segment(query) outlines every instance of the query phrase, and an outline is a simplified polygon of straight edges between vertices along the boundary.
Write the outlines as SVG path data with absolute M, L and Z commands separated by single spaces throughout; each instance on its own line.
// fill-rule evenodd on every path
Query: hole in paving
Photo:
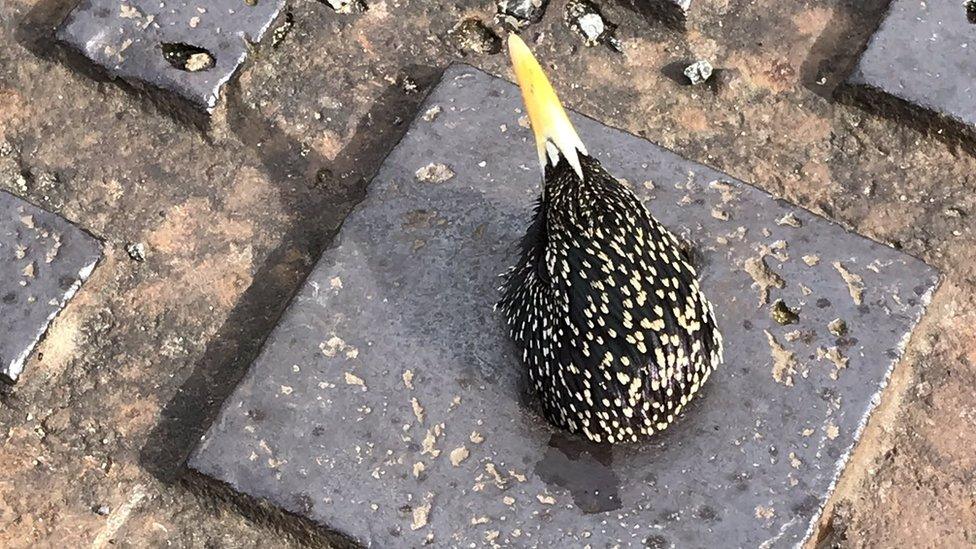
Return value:
M 189 72 L 199 72 L 209 70 L 215 66 L 215 57 L 206 49 L 183 43 L 162 43 L 161 47 L 164 59 L 175 68 Z
M 976 24 L 976 0 L 967 0 L 964 4 L 965 10 L 966 8 L 967 18 L 970 23 Z

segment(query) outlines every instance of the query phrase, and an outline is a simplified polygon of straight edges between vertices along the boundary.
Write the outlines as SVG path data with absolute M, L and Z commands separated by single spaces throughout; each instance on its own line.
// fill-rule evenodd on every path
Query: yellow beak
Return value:
M 519 85 L 535 137 L 541 166 L 544 173 L 547 159 L 555 166 L 561 156 L 567 160 L 582 180 L 583 176 L 578 154 L 587 154 L 586 150 L 542 68 L 522 39 L 514 33 L 509 35 L 508 43 L 509 51 L 517 81 Z

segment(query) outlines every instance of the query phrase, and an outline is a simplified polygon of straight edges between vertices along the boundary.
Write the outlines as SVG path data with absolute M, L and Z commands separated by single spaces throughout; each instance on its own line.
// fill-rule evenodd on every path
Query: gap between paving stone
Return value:
M 429 97 L 420 115 L 370 183 L 366 200 L 347 218 L 332 247 L 326 251 L 188 463 L 195 477 L 277 507 L 306 525 L 313 523 L 364 545 L 415 546 L 428 542 L 456 545 L 492 543 L 549 546 L 607 543 L 694 546 L 792 546 L 808 538 L 843 466 L 938 281 L 938 273 L 917 259 L 844 230 L 838 225 L 636 137 L 572 114 L 587 147 L 617 176 L 625 178 L 658 218 L 697 246 L 705 290 L 713 302 L 727 343 L 726 361 L 676 425 L 645 443 L 610 447 L 592 445 L 548 427 L 537 412 L 501 319 L 492 311 L 499 274 L 514 260 L 516 244 L 528 223 L 540 180 L 530 131 L 520 126 L 521 96 L 513 85 L 467 66 L 453 66 Z M 770 305 L 778 298 L 799 312 L 799 322 L 782 327 L 771 318 Z M 445 166 L 454 175 L 442 181 L 419 180 L 416 171 L 431 164 Z M 827 328 L 835 318 L 844 318 L 849 332 L 836 337 Z M 753 277 L 773 282 L 764 306 Z

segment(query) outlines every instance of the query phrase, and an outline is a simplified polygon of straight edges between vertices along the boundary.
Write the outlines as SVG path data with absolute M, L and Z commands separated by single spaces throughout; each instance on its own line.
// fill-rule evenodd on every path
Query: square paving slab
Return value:
M 50 322 L 59 313 L 89 275 L 102 254 L 102 246 L 96 239 L 59 216 L 36 207 L 8 193 L 0 191 L 0 375 L 10 381 L 15 381 L 22 372 L 26 360 L 44 334 Z
M 613 447 L 591 445 L 550 428 L 538 413 L 499 315 L 493 312 L 501 272 L 514 260 L 515 244 L 527 226 L 540 181 L 532 134 L 520 125 L 521 99 L 515 86 L 464 65 L 449 69 L 405 137 L 382 165 L 363 202 L 349 217 L 188 463 L 193 470 L 365 545 L 384 547 L 513 545 L 546 547 L 607 546 L 793 546 L 807 535 L 939 279 L 936 271 L 914 258 L 851 233 L 833 223 L 631 135 L 574 114 L 583 141 L 617 177 L 625 178 L 658 218 L 695 244 L 704 287 L 714 304 L 726 341 L 726 364 L 712 376 L 703 395 L 667 432 L 645 443 Z M 793 309 L 771 313 L 778 298 Z
M 209 112 L 216 106 L 221 88 L 233 75 L 246 58 L 249 42 L 258 42 L 275 19 L 284 5 L 284 0 L 263 0 L 252 2 L 241 0 L 209 0 L 205 2 L 185 0 L 82 0 L 59 27 L 57 34 L 58 39 L 70 45 L 112 75 L 138 87 L 148 87 L 181 97 L 200 109 Z
M 937 122 L 967 137 L 976 137 L 976 63 L 973 52 L 976 47 L 976 4 L 968 11 L 962 0 L 945 1 L 893 0 L 881 25 L 871 39 L 848 83 L 858 91 L 869 92 L 863 99 L 875 109 L 901 111 L 907 106 L 912 117 L 922 117 L 922 122 Z

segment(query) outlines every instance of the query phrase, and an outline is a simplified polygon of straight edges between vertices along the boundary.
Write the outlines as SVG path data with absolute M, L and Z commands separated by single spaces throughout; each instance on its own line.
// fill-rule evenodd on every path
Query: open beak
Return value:
M 547 158 L 554 166 L 558 163 L 560 156 L 566 159 L 582 180 L 583 176 L 578 154 L 587 154 L 586 150 L 543 70 L 523 40 L 514 33 L 509 35 L 508 43 L 509 51 L 517 81 L 520 87 L 536 141 L 541 166 L 544 174 Z

